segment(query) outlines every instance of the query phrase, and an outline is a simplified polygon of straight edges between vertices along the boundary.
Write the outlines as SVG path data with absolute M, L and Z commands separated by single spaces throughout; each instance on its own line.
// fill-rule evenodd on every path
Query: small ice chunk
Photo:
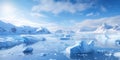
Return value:
M 57 60 L 55 59 L 48 59 L 51 60 Z
M 33 50 L 33 48 L 32 47 L 28 47 L 22 52 L 25 54 L 32 54 Z
M 46 38 L 42 37 L 38 40 L 42 41 L 46 41 Z
M 40 56 L 46 56 L 48 54 L 44 53 L 41 53 Z

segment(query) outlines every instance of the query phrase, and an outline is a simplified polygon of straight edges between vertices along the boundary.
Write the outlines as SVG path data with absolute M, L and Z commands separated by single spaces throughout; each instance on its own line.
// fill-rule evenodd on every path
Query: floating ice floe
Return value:
M 27 45 L 31 45 L 39 41 L 38 40 L 38 39 L 32 36 L 27 36 L 23 37 L 24 39 L 24 43 Z
M 72 36 L 68 34 L 64 34 L 61 38 L 60 36 L 60 40 L 68 40 L 72 39 Z
M 33 52 L 33 48 L 32 47 L 28 47 L 22 52 L 27 55 L 29 54 L 32 54 Z
M 11 48 L 15 46 L 20 44 L 20 42 L 7 41 L 3 42 L 0 42 L 0 49 L 6 49 Z

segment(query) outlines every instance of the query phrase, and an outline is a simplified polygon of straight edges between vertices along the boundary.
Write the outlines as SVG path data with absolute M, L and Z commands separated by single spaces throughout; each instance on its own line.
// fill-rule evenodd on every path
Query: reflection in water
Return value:
M 118 60 L 118 58 L 114 57 L 113 54 L 111 54 L 107 52 L 90 52 L 88 53 L 83 53 L 85 54 L 81 53 L 83 54 L 79 53 L 75 53 L 77 54 L 72 53 L 71 52 L 70 57 L 71 59 L 84 60 Z

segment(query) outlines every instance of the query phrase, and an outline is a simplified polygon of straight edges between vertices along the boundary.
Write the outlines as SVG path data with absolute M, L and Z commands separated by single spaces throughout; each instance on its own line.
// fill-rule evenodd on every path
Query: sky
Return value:
M 67 29 L 68 27 L 72 29 L 79 29 L 88 30 L 92 30 L 99 26 L 101 24 L 105 22 L 105 23 L 112 24 L 120 24 L 119 21 L 120 23 L 120 0 L 0 0 L 0 20 L 17 25 L 18 26 L 24 25 L 28 25 L 37 27 L 41 26 L 49 28 L 54 30 L 55 29 L 62 28 Z

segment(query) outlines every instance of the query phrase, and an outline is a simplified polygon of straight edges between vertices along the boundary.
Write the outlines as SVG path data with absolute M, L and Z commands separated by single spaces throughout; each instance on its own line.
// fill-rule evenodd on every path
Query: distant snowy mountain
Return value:
M 106 24 L 107 23 L 104 23 L 93 32 L 98 33 L 111 33 L 120 32 L 120 25 L 114 25 L 114 26 Z
M 120 25 L 116 24 L 113 28 L 113 30 L 119 30 L 120 32 Z
M 0 34 L 4 34 L 2 35 L 6 34 L 4 35 L 9 34 L 49 34 L 51 32 L 46 28 L 42 28 L 44 27 L 38 28 L 28 26 L 24 26 L 18 27 L 13 25 L 9 23 L 7 23 L 0 21 Z
M 74 34 L 75 32 L 71 30 L 56 30 L 55 33 L 66 34 Z
M 70 30 L 57 30 L 55 33 L 56 36 L 59 37 L 65 37 L 63 38 L 68 37 L 69 37 L 69 38 L 73 36 L 75 33 L 74 31 Z
M 43 34 L 49 34 L 51 32 L 49 30 L 43 27 L 36 29 L 36 33 Z

